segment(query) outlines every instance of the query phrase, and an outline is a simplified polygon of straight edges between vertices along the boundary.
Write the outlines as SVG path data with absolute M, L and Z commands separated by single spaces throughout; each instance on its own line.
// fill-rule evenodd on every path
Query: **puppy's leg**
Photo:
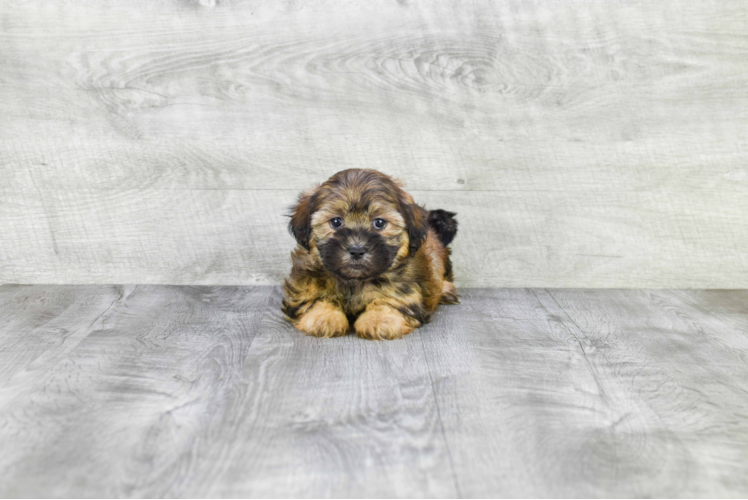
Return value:
M 320 300 L 316 302 L 308 310 L 303 313 L 294 321 L 294 325 L 300 330 L 311 336 L 326 338 L 336 337 L 345 335 L 349 333 L 350 328 L 348 320 L 344 312 L 337 306 L 329 302 Z
M 323 283 L 311 277 L 303 262 L 304 254 L 299 255 L 299 250 L 292 255 L 294 259 L 294 265 L 291 276 L 286 279 L 284 285 L 284 298 L 281 309 L 286 319 L 293 323 L 295 327 L 309 335 L 329 338 L 349 334 L 350 326 L 347 317 L 340 307 L 329 300 L 321 299 L 327 292 Z
M 458 304 L 460 303 L 458 294 L 455 287 L 453 283 L 448 281 L 444 281 L 440 297 L 440 304 Z
M 354 327 L 357 336 L 364 339 L 373 340 L 387 340 L 398 339 L 410 333 L 416 328 L 420 326 L 420 322 L 410 317 L 404 315 L 395 308 L 390 305 L 383 303 L 372 303 L 366 309 L 358 318 L 355 322 Z

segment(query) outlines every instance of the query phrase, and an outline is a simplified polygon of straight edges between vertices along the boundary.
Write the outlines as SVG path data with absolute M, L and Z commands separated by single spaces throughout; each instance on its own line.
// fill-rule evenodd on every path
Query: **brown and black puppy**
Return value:
M 351 169 L 337 173 L 324 183 L 302 194 L 292 213 L 289 228 L 299 245 L 292 253 L 293 268 L 284 285 L 283 314 L 299 329 L 310 335 L 321 337 L 334 337 L 348 334 L 352 323 L 358 337 L 380 340 L 400 338 L 428 321 L 439 303 L 453 304 L 458 302 L 447 246 L 456 234 L 457 224 L 453 213 L 442 210 L 428 211 L 417 205 L 396 180 L 375 170 Z

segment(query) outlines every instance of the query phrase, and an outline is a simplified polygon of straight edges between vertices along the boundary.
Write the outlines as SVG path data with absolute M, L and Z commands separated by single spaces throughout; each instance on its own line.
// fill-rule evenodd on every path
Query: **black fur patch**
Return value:
M 457 227 L 458 223 L 455 219 L 456 213 L 446 211 L 441 209 L 439 209 L 430 211 L 428 219 L 429 226 L 433 228 L 436 232 L 445 247 L 454 239 L 457 232 Z
M 453 271 L 452 264 L 450 259 L 447 259 L 446 263 L 445 264 L 444 276 L 449 282 L 453 281 Z
M 384 239 L 378 234 L 364 230 L 355 230 L 348 228 L 337 230 L 334 236 L 318 247 L 323 264 L 329 272 L 343 279 L 368 279 L 384 273 L 391 265 L 396 255 L 398 247 L 387 245 Z M 350 261 L 348 254 L 348 250 L 352 241 L 359 242 L 366 250 L 366 255 L 359 261 Z
M 296 306 L 291 306 L 284 301 L 282 305 L 282 311 L 289 319 L 294 320 L 298 319 L 298 311 L 308 305 L 310 309 L 319 299 L 318 298 L 311 302 L 305 301 Z
M 405 316 L 413 318 L 420 322 L 422 324 L 428 323 L 430 319 L 431 315 L 427 313 L 427 312 L 423 304 L 416 304 L 409 307 L 403 306 L 396 309 Z

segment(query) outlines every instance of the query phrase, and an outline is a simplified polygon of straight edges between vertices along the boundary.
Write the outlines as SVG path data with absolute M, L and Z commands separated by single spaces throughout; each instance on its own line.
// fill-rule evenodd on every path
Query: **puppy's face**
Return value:
M 329 272 L 342 279 L 357 280 L 373 278 L 385 272 L 398 262 L 416 252 L 427 233 L 427 219 L 423 209 L 414 204 L 413 200 L 392 178 L 373 170 L 352 169 L 339 172 L 314 190 L 302 194 L 293 212 L 289 228 L 299 243 L 318 259 Z

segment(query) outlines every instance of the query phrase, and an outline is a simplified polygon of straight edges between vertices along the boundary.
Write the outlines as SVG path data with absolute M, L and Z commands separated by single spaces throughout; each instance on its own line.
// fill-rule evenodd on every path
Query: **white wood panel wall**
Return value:
M 286 231 L 284 213 L 299 191 L 345 167 L 372 167 L 402 178 L 420 203 L 459 212 L 460 232 L 453 246 L 456 273 L 461 286 L 618 287 L 748 287 L 748 3 L 739 0 L 691 1 L 508 1 L 496 2 L 343 0 L 251 1 L 40 1 L 0 2 L 0 282 L 277 284 L 290 267 L 288 255 L 294 243 Z

